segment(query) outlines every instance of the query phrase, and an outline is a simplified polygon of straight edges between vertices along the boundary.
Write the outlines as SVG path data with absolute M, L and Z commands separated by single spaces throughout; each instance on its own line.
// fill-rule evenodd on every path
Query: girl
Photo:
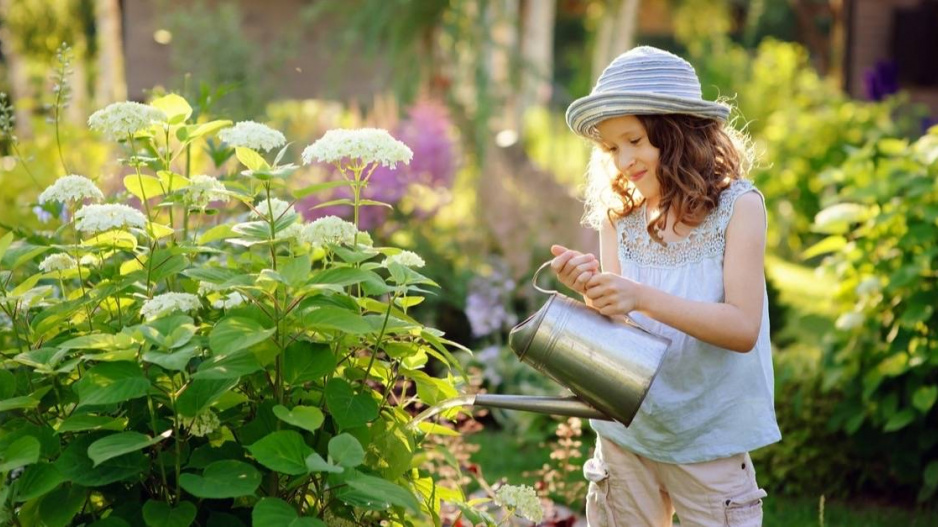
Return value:
M 672 346 L 636 417 L 628 428 L 617 423 L 592 421 L 598 436 L 595 457 L 584 464 L 584 473 L 591 482 L 587 500 L 587 517 L 590 527 L 670 526 L 675 511 L 682 526 L 761 526 L 763 490 L 758 487 L 748 452 L 781 439 L 774 412 L 773 379 L 764 268 L 766 214 L 762 196 L 744 176 L 752 160 L 748 144 L 726 123 L 729 107 L 702 99 L 699 81 L 691 64 L 672 54 L 652 47 L 638 47 L 616 58 L 601 75 L 591 94 L 570 104 L 566 120 L 572 131 L 595 142 L 587 189 L 585 222 L 600 231 L 600 262 L 594 256 L 554 245 L 552 267 L 562 283 L 583 294 L 586 303 L 609 317 L 630 316 L 651 331 L 672 339 Z

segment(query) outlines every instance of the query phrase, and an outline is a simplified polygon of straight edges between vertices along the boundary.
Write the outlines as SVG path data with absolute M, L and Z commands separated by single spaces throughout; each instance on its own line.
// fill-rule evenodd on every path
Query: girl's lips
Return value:
M 646 174 L 647 170 L 643 170 L 635 174 L 632 174 L 629 179 L 634 182 L 637 181 L 642 178 Z

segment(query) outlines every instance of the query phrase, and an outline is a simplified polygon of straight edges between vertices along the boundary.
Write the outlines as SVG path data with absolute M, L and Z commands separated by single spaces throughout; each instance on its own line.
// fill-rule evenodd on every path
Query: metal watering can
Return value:
M 552 397 L 481 394 L 475 396 L 474 405 L 616 421 L 628 426 L 638 411 L 661 365 L 671 340 L 647 331 L 627 316 L 624 323 L 614 321 L 582 303 L 552 290 L 545 290 L 537 286 L 537 277 L 551 262 L 546 262 L 536 272 L 532 280 L 535 289 L 551 296 L 537 312 L 511 329 L 508 344 L 518 358 L 572 391 L 575 397 Z

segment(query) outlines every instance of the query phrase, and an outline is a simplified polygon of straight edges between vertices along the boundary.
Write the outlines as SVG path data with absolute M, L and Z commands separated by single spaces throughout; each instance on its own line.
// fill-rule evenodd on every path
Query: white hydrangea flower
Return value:
M 305 226 L 301 235 L 301 240 L 307 243 L 318 245 L 329 243 L 350 245 L 355 242 L 358 231 L 353 224 L 335 216 L 327 216 L 318 219 L 310 223 Z
M 87 198 L 99 201 L 104 199 L 103 193 L 89 178 L 78 175 L 67 175 L 59 178 L 51 185 L 44 190 L 39 196 L 38 201 L 41 204 L 51 201 L 62 202 L 76 202 Z
M 367 164 L 378 163 L 387 167 L 394 167 L 399 163 L 409 164 L 413 156 L 412 150 L 402 142 L 395 139 L 385 129 L 364 128 L 360 129 L 336 129 L 327 131 L 321 138 L 306 148 L 302 154 L 303 164 L 310 164 L 314 161 L 329 163 L 335 163 L 347 158 L 360 160 Z
M 425 261 L 417 254 L 411 251 L 404 250 L 400 253 L 386 257 L 384 264 L 387 266 L 394 263 L 408 267 L 415 267 L 419 268 L 425 266 Z
M 44 272 L 63 271 L 77 267 L 77 263 L 75 259 L 66 253 L 57 253 L 48 256 L 38 265 L 39 269 Z
M 251 217 L 257 219 L 268 219 L 271 212 L 273 213 L 273 217 L 275 220 L 285 214 L 287 211 L 294 212 L 289 203 L 283 200 L 276 198 L 271 198 L 269 202 L 267 198 L 263 198 L 255 204 L 255 210 L 251 210 Z M 258 215 L 259 211 L 263 216 Z
M 219 181 L 215 178 L 207 175 L 195 175 L 190 178 L 190 184 L 183 190 L 194 207 L 201 209 L 205 209 L 212 201 L 219 201 L 228 202 L 230 198 L 225 192 L 227 190 L 223 183 Z
M 275 238 L 283 240 L 293 238 L 298 240 L 301 239 L 304 227 L 303 223 L 295 222 L 278 232 L 276 234 Z
M 91 233 L 105 231 L 112 229 L 128 227 L 136 227 L 141 228 L 145 227 L 147 221 L 145 216 L 139 210 L 123 204 L 87 204 L 75 213 L 76 227 L 79 231 Z
M 235 147 L 243 147 L 266 152 L 285 144 L 286 138 L 282 133 L 263 124 L 252 121 L 241 121 L 234 126 L 223 130 L 218 134 L 219 138 L 230 146 Z
M 229 309 L 243 304 L 246 299 L 240 292 L 233 292 L 213 302 L 212 306 L 217 309 Z
M 501 506 L 511 508 L 517 515 L 534 522 L 539 522 L 543 517 L 544 512 L 539 499 L 535 491 L 532 487 L 524 485 L 519 486 L 505 485 L 496 490 L 496 502 Z
M 221 424 L 219 418 L 213 411 L 209 409 L 202 412 L 192 419 L 187 422 L 186 425 L 189 430 L 191 435 L 199 437 L 203 437 L 208 435 L 215 431 Z
M 86 254 L 80 258 L 79 263 L 83 266 L 95 266 L 101 264 L 102 260 L 98 255 L 92 254 Z
M 199 309 L 201 305 L 199 299 L 196 295 L 185 293 L 168 292 L 155 296 L 145 302 L 141 308 L 140 312 L 143 317 L 147 319 L 152 319 L 173 312 L 178 311 L 187 312 Z
M 162 111 L 152 106 L 130 101 L 126 101 L 112 104 L 93 113 L 88 120 L 88 124 L 91 129 L 102 133 L 112 140 L 120 140 L 147 128 L 155 122 L 165 122 L 168 116 Z
M 874 277 L 868 277 L 859 283 L 856 288 L 856 293 L 861 296 L 871 295 L 877 292 L 881 289 L 881 284 L 878 278 Z
M 223 291 L 227 289 L 221 285 L 206 281 L 200 281 L 198 288 L 198 294 L 203 296 L 209 293 Z
M 843 331 L 847 331 L 859 327 L 864 323 L 865 319 L 864 315 L 862 313 L 852 312 L 845 313 L 839 317 L 835 323 L 836 328 Z
M 372 247 L 374 243 L 372 238 L 367 231 L 359 231 L 356 237 L 356 243 L 362 245 L 369 246 L 367 247 Z

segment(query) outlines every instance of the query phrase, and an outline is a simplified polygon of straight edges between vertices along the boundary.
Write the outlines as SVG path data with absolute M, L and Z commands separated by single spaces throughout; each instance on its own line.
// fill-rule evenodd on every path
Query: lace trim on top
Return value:
M 725 249 L 725 231 L 733 212 L 733 208 L 737 197 L 756 188 L 749 180 L 734 180 L 721 194 L 718 206 L 696 227 L 683 239 L 662 245 L 654 241 L 648 233 L 645 222 L 647 215 L 645 205 L 617 222 L 616 227 L 620 243 L 618 252 L 620 260 L 624 262 L 629 261 L 641 266 L 674 268 L 701 261 L 708 258 L 722 257 Z

